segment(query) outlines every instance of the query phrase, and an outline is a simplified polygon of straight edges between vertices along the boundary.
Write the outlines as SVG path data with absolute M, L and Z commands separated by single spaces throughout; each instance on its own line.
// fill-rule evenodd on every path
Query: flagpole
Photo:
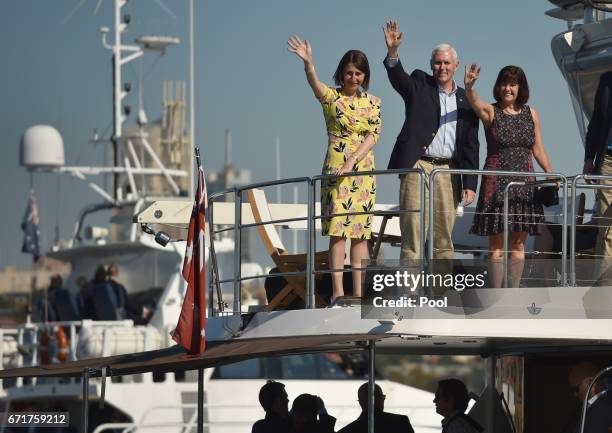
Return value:
M 214 280 L 218 302 L 218 307 L 220 312 L 224 312 L 224 304 L 222 298 L 221 289 L 219 284 L 219 280 L 218 267 L 216 259 L 216 255 L 214 247 L 214 240 L 212 230 L 213 222 L 214 221 L 210 220 L 209 228 L 210 250 L 210 258 L 211 262 L 212 276 Z M 201 167 L 201 161 L 199 147 L 195 146 L 194 148 L 195 156 L 198 172 Z
M 198 405 L 197 412 L 197 433 L 203 433 L 203 392 L 204 372 L 202 368 L 198 368 L 198 392 L 197 401 Z M 201 161 L 200 156 L 199 147 L 195 146 L 195 156 L 199 177 L 199 171 L 201 167 Z M 212 249 L 213 240 L 211 238 L 211 251 Z M 204 311 L 201 312 L 204 313 Z
M 35 267 L 36 262 L 36 258 L 33 254 L 32 260 L 31 275 L 31 286 L 29 299 L 28 312 L 26 316 L 26 322 L 30 324 L 34 306 L 34 297 L 36 293 L 36 287 L 37 281 Z M 29 173 L 30 187 L 30 198 L 34 194 L 33 175 L 32 171 Z
M 201 167 L 201 163 L 199 147 L 197 146 L 195 146 L 195 153 L 197 169 L 199 170 Z

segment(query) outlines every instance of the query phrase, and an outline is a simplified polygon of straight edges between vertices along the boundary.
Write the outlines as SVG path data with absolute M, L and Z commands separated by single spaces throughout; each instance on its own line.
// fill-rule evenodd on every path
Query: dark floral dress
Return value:
M 354 97 L 347 97 L 338 89 L 327 87 L 321 101 L 328 134 L 328 147 L 322 173 L 329 174 L 336 168 L 340 168 L 359 147 L 367 135 L 373 135 L 375 143 L 378 139 L 381 127 L 380 108 L 380 98 L 367 93 L 362 93 Z M 354 212 L 369 212 L 373 210 L 376 194 L 375 175 L 334 178 L 323 181 L 321 189 L 321 216 Z M 322 234 L 347 238 L 367 239 L 371 237 L 372 214 L 328 217 L 322 219 Z M 375 167 L 373 149 L 353 167 L 352 171 L 373 171 Z
M 535 127 L 529 106 L 525 105 L 519 114 L 511 115 L 503 112 L 498 105 L 494 104 L 494 117 L 492 125 L 485 132 L 487 143 L 487 156 L 483 169 L 528 172 L 533 172 L 533 161 L 532 148 L 535 142 Z M 470 232 L 477 235 L 485 236 L 503 233 L 504 216 L 504 205 L 503 196 L 505 188 L 510 181 L 517 181 L 534 180 L 534 178 L 516 177 L 483 176 L 480 187 L 478 203 L 472 226 Z M 512 186 L 509 191 L 509 232 L 526 232 L 533 236 L 539 234 L 538 225 L 544 221 L 542 204 L 534 202 L 534 186 Z

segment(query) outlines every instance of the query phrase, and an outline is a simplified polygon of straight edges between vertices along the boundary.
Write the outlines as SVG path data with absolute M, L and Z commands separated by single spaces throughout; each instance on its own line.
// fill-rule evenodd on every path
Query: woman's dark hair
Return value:
M 517 104 L 521 107 L 525 105 L 529 98 L 529 88 L 524 70 L 517 66 L 509 65 L 501 69 L 499 73 L 493 89 L 493 94 L 494 98 L 497 102 L 501 102 L 501 87 L 505 84 L 518 84 L 519 88 L 517 98 Z
M 294 399 L 292 406 L 291 412 L 294 416 L 299 414 L 311 420 L 316 420 L 318 412 L 318 403 L 317 399 L 314 395 L 306 394 L 306 393 L 300 395 Z
M 454 408 L 462 413 L 464 413 L 468 406 L 469 398 L 467 389 L 464 383 L 458 379 L 451 378 L 439 381 L 438 386 L 438 390 L 444 398 L 448 399 L 452 398 L 454 402 Z
M 368 61 L 366 55 L 362 51 L 356 50 L 349 50 L 343 55 L 333 76 L 334 81 L 336 85 L 341 86 L 342 84 L 342 76 L 344 70 L 348 64 L 352 64 L 365 75 L 363 82 L 361 86 L 365 92 L 368 90 L 370 77 L 370 70 Z

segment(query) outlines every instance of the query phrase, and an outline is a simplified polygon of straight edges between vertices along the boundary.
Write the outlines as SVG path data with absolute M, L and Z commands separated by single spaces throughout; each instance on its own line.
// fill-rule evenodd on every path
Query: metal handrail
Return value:
M 215 221 L 212 214 L 215 200 L 222 196 L 229 194 L 234 194 L 234 226 L 210 231 L 214 234 L 233 230 L 235 243 L 234 256 L 234 274 L 232 279 L 219 280 L 217 284 L 234 282 L 234 290 L 233 314 L 240 314 L 241 308 L 240 296 L 241 292 L 240 283 L 245 280 L 261 278 L 265 276 L 241 277 L 241 229 L 270 224 L 275 224 L 306 220 L 308 240 L 306 272 L 290 272 L 274 274 L 275 277 L 307 274 L 306 289 L 306 308 L 314 308 L 315 304 L 314 279 L 316 272 L 314 264 L 314 252 L 316 248 L 316 239 L 315 220 L 340 215 L 357 215 L 370 214 L 374 212 L 354 212 L 326 215 L 315 215 L 315 198 L 316 182 L 339 177 L 355 177 L 362 176 L 417 173 L 420 177 L 421 183 L 421 208 L 417 210 L 411 209 L 407 210 L 389 211 L 381 210 L 376 213 L 386 215 L 408 212 L 419 212 L 421 216 L 421 223 L 424 223 L 423 205 L 425 194 L 425 177 L 423 171 L 419 169 L 394 169 L 392 170 L 375 170 L 364 172 L 351 172 L 339 176 L 333 175 L 319 175 L 311 177 L 300 177 L 255 183 L 218 192 L 209 196 L 209 214 L 211 221 Z M 307 216 L 268 221 L 257 223 L 242 224 L 242 192 L 253 189 L 307 181 L 308 191 Z M 424 234 L 421 232 L 421 239 L 422 251 L 424 246 Z M 212 316 L 214 312 L 212 306 L 210 311 Z M 212 297 L 212 284 L 209 289 Z
M 309 257 L 307 270 L 309 274 L 307 285 L 307 308 L 314 308 L 315 304 L 314 277 L 315 277 L 314 266 L 314 254 L 316 250 L 316 241 L 314 229 L 314 224 L 310 223 L 312 217 L 314 222 L 315 197 L 316 183 L 328 179 L 333 179 L 339 177 L 382 175 L 388 175 L 393 174 L 400 175 L 404 175 L 412 173 L 420 175 L 420 193 L 421 197 L 420 206 L 420 216 L 421 228 L 424 224 L 424 215 L 423 210 L 425 194 L 425 175 L 422 169 L 408 168 L 410 169 L 401 169 L 377 170 L 347 173 L 339 176 L 326 174 L 312 176 L 309 186 L 308 214 L 309 218 L 308 224 L 309 228 L 308 259 Z M 424 248 L 424 234 L 422 229 L 420 232 L 420 238 L 421 252 Z M 398 209 L 399 214 L 412 211 L 406 210 Z
M 571 203 L 570 207 L 571 219 L 570 242 L 569 257 L 570 255 L 570 281 L 572 286 L 576 286 L 576 192 L 578 188 L 583 189 L 592 189 L 596 190 L 603 189 L 612 189 L 612 185 L 586 184 L 578 184 L 579 179 L 587 181 L 592 180 L 612 180 L 612 176 L 578 174 L 573 177 L 571 185 Z
M 310 186 L 310 178 L 306 177 L 298 177 L 296 178 L 284 179 L 257 183 L 235 188 L 234 204 L 235 208 L 234 213 L 234 240 L 235 244 L 234 251 L 234 284 L 233 315 L 241 315 L 241 289 L 240 284 L 242 280 L 241 269 L 241 256 L 242 250 L 241 233 L 243 228 L 258 226 L 276 222 L 274 220 L 263 223 L 247 224 L 242 224 L 242 193 L 249 190 L 266 187 L 287 184 L 306 182 Z M 311 220 L 307 219 L 307 226 L 311 224 Z M 296 221 L 302 220 L 304 218 L 297 218 Z M 294 219 L 287 219 L 287 222 Z
M 580 426 L 580 433 L 584 433 L 585 426 L 586 422 L 586 414 L 589 403 L 591 390 L 596 381 L 602 376 L 612 370 L 612 366 L 609 366 L 599 371 L 593 378 L 592 378 L 586 391 L 581 411 Z
M 430 174 L 429 187 L 430 194 L 429 201 L 429 216 L 428 239 L 429 243 L 428 248 L 428 255 L 430 259 L 433 258 L 434 251 L 433 238 L 433 220 L 435 188 L 435 178 L 439 173 L 443 173 L 467 175 L 505 176 L 518 177 L 534 177 L 543 176 L 562 179 L 567 182 L 566 178 L 564 175 L 557 173 L 533 172 L 519 172 L 499 170 L 477 170 L 455 169 L 448 169 L 443 168 L 439 169 L 433 169 Z
M 307 278 L 306 285 L 307 289 L 306 308 L 314 308 L 315 304 L 314 287 L 314 277 L 316 273 L 313 254 L 316 249 L 315 230 L 314 224 L 315 220 L 323 218 L 323 215 L 314 215 L 316 181 L 338 177 L 334 175 L 318 175 L 313 177 L 301 177 L 255 183 L 222 191 L 209 196 L 209 202 L 211 203 L 220 196 L 233 193 L 235 209 L 234 218 L 234 226 L 218 230 L 213 230 L 212 234 L 233 230 L 235 243 L 234 256 L 234 277 L 230 280 L 219 280 L 217 284 L 234 282 L 234 291 L 233 314 L 240 314 L 241 308 L 241 292 L 240 283 L 245 280 L 260 278 L 261 276 L 243 278 L 241 274 L 241 229 L 264 225 L 306 220 L 308 233 L 307 268 L 305 272 L 277 273 L 277 277 L 293 275 L 302 275 L 306 272 Z M 242 224 L 242 192 L 253 189 L 300 182 L 307 182 L 308 188 L 308 196 L 307 217 L 303 217 L 272 220 L 259 223 Z M 353 172 L 342 175 L 340 177 L 348 177 L 367 176 L 379 174 L 404 174 L 415 172 L 421 176 L 421 193 L 424 198 L 424 173 L 419 169 L 395 169 L 393 170 L 376 170 L 364 172 Z M 350 212 L 352 213 L 334 214 L 330 216 L 343 215 L 355 215 L 368 214 L 372 212 Z M 398 212 L 384 210 L 377 212 L 383 214 L 394 214 Z M 399 212 L 412 212 L 416 210 L 401 210 Z M 422 220 L 423 214 L 422 209 L 418 209 Z M 214 206 L 210 206 L 211 217 L 212 222 L 212 210 Z M 212 285 L 210 288 L 212 297 Z M 424 235 L 422 241 L 424 245 Z
M 214 247 L 214 235 L 226 231 L 234 229 L 234 228 L 214 230 L 214 204 L 216 200 L 227 195 L 232 194 L 236 195 L 236 188 L 233 187 L 208 195 L 207 199 L 208 203 L 208 216 L 210 223 L 209 229 L 211 238 L 210 240 L 209 257 L 213 257 L 216 253 Z M 220 286 L 215 275 L 215 266 L 209 263 L 208 270 L 208 284 L 209 288 L 208 293 L 208 316 L 213 317 L 214 313 L 213 301 L 215 293 L 215 289 Z M 222 306 L 223 302 L 220 289 L 217 291 L 219 299 L 217 300 L 219 305 Z M 216 262 L 215 258 L 208 263 Z
M 504 190 L 504 208 L 503 255 L 504 253 L 503 262 L 504 267 L 503 282 L 503 286 L 505 289 L 508 285 L 508 269 L 509 265 L 508 261 L 509 239 L 509 189 L 513 186 L 540 185 L 543 186 L 556 186 L 556 184 L 548 179 L 541 181 L 512 181 L 507 184 Z M 566 267 L 567 263 L 567 212 L 562 213 L 563 220 L 562 227 L 562 286 L 567 286 L 567 271 Z M 567 178 L 561 175 L 560 179 L 563 183 L 563 209 L 567 209 Z
M 420 191 L 421 201 L 420 209 L 401 209 L 390 211 L 386 210 L 376 211 L 377 214 L 394 215 L 398 213 L 419 212 L 421 225 L 420 235 L 421 257 L 425 257 L 425 239 L 430 240 L 426 257 L 433 258 L 434 254 L 433 232 L 434 228 L 433 220 L 435 209 L 435 179 L 439 173 L 458 175 L 489 176 L 502 176 L 532 178 L 546 176 L 547 180 L 531 181 L 517 181 L 509 182 L 504 193 L 506 204 L 508 188 L 517 185 L 550 184 L 551 178 L 556 179 L 563 183 L 563 221 L 559 224 L 563 227 L 562 236 L 562 250 L 561 254 L 563 258 L 562 271 L 563 285 L 567 285 L 569 280 L 575 286 L 575 209 L 569 209 L 572 213 L 570 259 L 571 279 L 567 279 L 567 230 L 568 222 L 567 209 L 568 177 L 558 173 L 530 172 L 520 172 L 500 170 L 476 170 L 436 168 L 430 173 L 429 180 L 430 189 L 429 194 L 429 226 L 426 234 L 424 229 L 425 175 L 421 169 L 408 169 L 376 170 L 364 172 L 351 172 L 338 176 L 325 174 L 255 183 L 222 191 L 209 196 L 210 201 L 227 194 L 234 194 L 235 218 L 233 227 L 225 228 L 212 233 L 235 230 L 234 271 L 233 278 L 220 281 L 220 283 L 234 282 L 234 297 L 233 314 L 240 314 L 240 306 L 241 281 L 267 277 L 264 275 L 241 277 L 241 229 L 263 225 L 285 223 L 306 220 L 306 228 L 308 233 L 306 270 L 301 272 L 277 273 L 273 277 L 281 277 L 285 275 L 306 275 L 306 308 L 314 308 L 315 303 L 314 279 L 316 274 L 327 272 L 314 269 L 314 254 L 316 250 L 316 234 L 315 221 L 321 219 L 339 215 L 356 215 L 371 214 L 375 212 L 355 212 L 320 215 L 315 215 L 316 193 L 316 183 L 340 177 L 350 177 L 393 174 L 402 175 L 413 173 L 420 175 L 421 185 Z M 242 224 L 242 192 L 252 189 L 280 185 L 305 181 L 308 187 L 307 212 L 306 217 L 287 218 L 256 223 Z M 578 175 L 572 179 L 572 191 L 579 187 L 594 189 L 608 189 L 612 187 L 593 185 L 577 185 L 578 179 L 612 179 L 612 176 L 596 176 Z M 508 234 L 508 210 L 506 205 L 504 216 L 504 260 L 507 266 Z M 342 273 L 354 269 L 341 269 Z M 571 201 L 575 204 L 575 196 Z
M 233 188 L 230 188 L 215 192 L 208 195 L 208 202 L 214 201 L 218 198 L 226 195 L 235 193 L 236 189 L 236 187 L 231 187 Z
M 238 192 L 241 192 L 253 189 L 261 188 L 286 184 L 293 183 L 309 182 L 311 178 L 307 177 L 298 177 L 294 178 L 282 179 L 270 181 L 260 182 L 239 187 L 236 188 Z

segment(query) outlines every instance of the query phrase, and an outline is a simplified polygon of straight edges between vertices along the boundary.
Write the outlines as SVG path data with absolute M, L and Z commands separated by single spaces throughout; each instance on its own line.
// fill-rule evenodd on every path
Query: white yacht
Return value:
M 124 0 L 114 0 L 115 22 L 113 29 L 101 27 L 102 45 L 116 54 L 113 66 L 114 121 L 112 135 L 107 139 L 96 136 L 92 141 L 105 144 L 113 149 L 113 165 L 106 167 L 66 167 L 62 137 L 54 128 L 44 125 L 33 126 L 24 133 L 21 145 L 22 164 L 29 170 L 70 175 L 87 183 L 102 202 L 85 207 L 77 217 L 71 240 L 58 243 L 48 255 L 71 265 L 71 273 L 64 281 L 65 288 L 50 294 L 46 310 L 34 311 L 35 320 L 12 329 L 0 329 L 0 371 L 7 372 L 14 368 L 51 368 L 106 357 L 161 350 L 174 346 L 169 334 L 176 326 L 186 286 L 181 274 L 185 246 L 183 230 L 152 223 L 144 226 L 134 220 L 141 211 L 160 199 L 171 203 L 179 211 L 191 210 L 192 202 L 184 200 L 193 192 L 193 165 L 190 135 L 185 133 L 185 84 L 164 83 L 164 109 L 161 121 L 149 123 L 143 109 L 139 109 L 137 125 L 124 126 L 125 111 L 121 101 L 130 89 L 122 80 L 122 67 L 150 50 L 163 51 L 180 42 L 175 37 L 146 36 L 138 38 L 134 46 L 122 41 L 122 34 L 129 25 Z M 73 378 L 25 377 L 3 379 L 0 385 L 0 411 L 68 411 L 75 431 L 88 418 L 89 431 L 113 431 L 120 424 L 121 431 L 183 432 L 191 430 L 195 422 L 197 395 L 196 378 L 193 372 L 179 369 L 109 377 L 108 383 L 92 378 L 89 389 L 92 400 L 99 400 L 104 393 L 104 408 L 92 405 L 85 416 L 81 411 L 83 380 Z M 205 371 L 207 432 L 247 432 L 253 423 L 264 415 L 257 398 L 260 387 L 270 378 L 284 381 L 291 399 L 304 392 L 316 393 L 325 399 L 328 410 L 338 418 L 338 427 L 357 417 L 356 392 L 367 370 L 363 357 L 334 353 L 272 356 L 209 368 Z M 409 415 L 418 432 L 432 432 L 439 422 L 433 408 L 432 393 L 380 378 L 387 397 L 387 407 Z M 213 243 L 222 281 L 232 278 L 234 259 L 234 238 L 221 234 Z M 86 283 L 99 267 L 113 264 L 118 271 L 117 281 L 126 289 L 122 300 L 106 282 Z M 110 228 L 89 225 L 92 214 L 111 211 Z M 95 182 L 95 175 L 107 175 L 113 179 L 110 191 Z M 261 268 L 255 264 L 241 263 L 241 274 L 261 273 Z M 233 284 L 226 284 L 230 291 L 223 290 L 224 303 L 235 306 Z M 14 431 L 8 424 L 0 422 L 0 432 Z
M 576 419 L 571 414 L 579 409 L 566 382 L 571 365 L 588 359 L 602 366 L 612 365 L 612 302 L 609 287 L 592 287 L 577 283 L 582 270 L 577 264 L 575 206 L 563 206 L 561 237 L 563 262 L 554 267 L 555 284 L 515 289 L 494 289 L 480 294 L 486 304 L 466 306 L 458 294 L 459 309 L 437 308 L 406 314 L 391 308 L 391 316 L 369 316 L 353 304 L 334 308 L 317 308 L 315 250 L 309 241 L 304 278 L 304 309 L 267 311 L 260 307 L 243 312 L 240 282 L 247 280 L 241 271 L 240 247 L 234 249 L 231 273 L 235 290 L 231 309 L 225 307 L 211 285 L 206 333 L 208 348 L 201 356 L 187 356 L 182 348 L 169 346 L 168 334 L 178 314 L 184 283 L 179 279 L 180 243 L 174 252 L 165 252 L 139 234 L 140 242 L 161 260 L 170 253 L 179 257 L 152 318 L 146 326 L 135 326 L 130 322 L 79 321 L 62 324 L 70 329 L 70 363 L 38 366 L 25 363 L 37 359 L 28 349 L 37 341 L 25 338 L 39 325 L 27 325 L 17 330 L 15 341 L 4 331 L 5 353 L 12 351 L 17 363 L 0 372 L 6 411 L 22 402 L 43 401 L 52 409 L 51 400 L 73 405 L 68 408 L 80 425 L 85 417 L 103 413 L 95 403 L 104 394 L 107 410 L 121 412 L 117 417 L 108 416 L 96 431 L 113 428 L 170 431 L 169 422 L 178 430 L 195 426 L 196 393 L 192 375 L 168 372 L 206 368 L 204 387 L 204 421 L 207 431 L 244 431 L 249 423 L 263 414 L 253 403 L 256 390 L 277 368 L 292 397 L 316 383 L 316 390 L 329 404 L 331 413 L 339 415 L 339 427 L 355 416 L 354 398 L 358 380 L 346 378 L 346 371 L 321 353 L 367 353 L 372 361 L 375 352 L 414 354 L 457 354 L 480 355 L 486 359 L 486 387 L 477 397 L 470 413 L 490 432 L 563 431 Z M 608 1 L 574 0 L 550 0 L 557 7 L 547 13 L 568 22 L 568 29 L 552 38 L 552 50 L 561 71 L 567 81 L 582 136 L 592 111 L 592 100 L 600 73 L 612 69 L 612 19 L 605 18 Z M 281 225 L 302 224 L 315 237 L 317 208 L 313 193 L 300 209 L 269 205 L 267 216 L 255 211 L 252 203 L 242 203 L 242 193 L 277 184 L 271 182 L 224 191 L 235 199 L 233 204 L 211 202 L 213 225 L 232 226 L 239 241 L 241 229 L 263 220 L 269 247 L 280 252 L 271 221 Z M 439 429 L 438 418 L 432 418 L 431 394 L 387 382 L 382 385 L 386 393 L 397 398 L 394 402 L 387 401 L 390 410 L 409 414 L 417 432 Z M 136 215 L 140 224 L 186 224 L 192 202 L 160 200 Z M 577 195 L 575 189 L 589 187 L 577 177 L 564 185 L 565 197 Z M 393 219 L 386 220 L 383 211 L 378 234 L 393 236 Z M 140 345 L 126 351 L 116 349 L 124 334 Z M 310 377 L 292 378 L 296 363 L 303 370 L 319 369 Z M 80 407 L 90 395 L 93 401 L 81 416 Z M 91 357 L 79 357 L 79 348 L 87 348 Z M 82 344 L 80 337 L 90 328 L 101 330 L 91 332 Z M 313 185 L 319 178 L 297 179 Z M 301 356 L 269 359 L 280 354 Z M 243 398 L 248 398 L 252 405 L 245 409 Z M 375 363 L 368 363 L 371 378 Z M 307 222 L 296 222 L 302 216 Z

